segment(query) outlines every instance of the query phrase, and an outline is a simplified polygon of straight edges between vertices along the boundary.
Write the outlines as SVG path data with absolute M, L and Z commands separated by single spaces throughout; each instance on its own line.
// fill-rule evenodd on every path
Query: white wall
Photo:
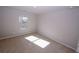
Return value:
M 78 23 L 79 17 L 79 9 L 65 9 L 67 10 L 62 10 L 53 12 L 53 11 L 47 14 L 41 15 L 39 17 L 38 23 L 39 21 L 38 26 L 38 32 L 43 35 L 47 37 L 60 43 L 75 50 L 76 50 L 77 42 L 79 35 L 78 37 L 79 29 L 78 30 L 79 21 Z
M 9 36 L 14 35 L 18 35 L 30 33 L 35 32 L 36 26 L 36 22 L 35 15 L 30 13 L 19 10 L 8 7 L 2 7 L 2 11 L 3 9 L 2 14 L 3 12 L 2 17 L 3 15 L 2 23 L 3 27 L 2 25 L 2 32 L 3 34 L 2 35 L 6 36 L 7 34 L 7 36 L 11 35 Z M 20 27 L 19 20 L 19 16 L 25 16 L 29 18 L 29 19 L 26 25 L 26 30 L 21 30 Z
M 2 9 L 0 7 L 0 38 L 2 35 Z
M 1 21 L 1 8 L 0 10 L 0 23 Z M 0 36 L 1 34 L 1 22 L 0 24 Z
M 41 15 L 36 18 L 35 15 L 30 13 L 15 9 L 7 7 L 0 7 L 2 10 L 1 12 L 0 10 L 1 15 L 0 13 L 1 17 L 0 15 L 1 19 L 0 17 L 0 33 L 5 36 L 6 35 L 16 35 L 14 34 L 18 35 L 30 33 L 35 32 L 36 30 L 41 34 L 51 39 L 61 43 L 62 44 L 63 44 L 75 50 L 76 50 L 77 42 L 78 38 L 79 40 L 78 34 L 79 36 L 78 32 L 79 33 L 78 29 L 79 31 L 79 25 L 78 27 L 79 23 L 78 24 L 79 20 L 79 11 L 78 11 L 79 9 L 72 9 L 62 10 L 55 12 L 53 12 L 53 11 L 47 14 Z M 19 16 L 25 16 L 29 17 L 29 20 L 27 24 L 26 23 L 26 28 L 28 29 L 24 30 L 21 30 L 20 27 L 19 20 Z M 36 24 L 37 19 L 38 17 L 38 21 Z M 37 29 L 36 27 L 37 25 Z

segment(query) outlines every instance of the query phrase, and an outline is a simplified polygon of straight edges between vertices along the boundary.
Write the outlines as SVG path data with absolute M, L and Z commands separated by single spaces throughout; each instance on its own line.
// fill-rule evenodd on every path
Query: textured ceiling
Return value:
M 66 9 L 70 7 L 60 6 L 12 6 L 12 8 L 20 9 L 21 10 L 33 13 L 37 14 L 48 13 L 46 12 L 57 11 L 62 9 Z

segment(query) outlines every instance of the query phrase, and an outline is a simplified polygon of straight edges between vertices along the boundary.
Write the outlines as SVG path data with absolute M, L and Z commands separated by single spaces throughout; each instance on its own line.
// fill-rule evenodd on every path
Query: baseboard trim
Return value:
M 14 37 L 23 35 L 32 34 L 30 33 L 23 34 L 21 33 L 19 34 L 10 35 L 0 38 L 0 40 L 1 40 Z M 34 33 L 33 31 L 32 33 Z
M 60 41 L 54 40 L 55 41 L 65 46 L 74 50 L 75 52 L 76 50 L 76 49 L 67 44 L 64 43 Z
M 44 35 L 40 33 L 39 34 L 44 36 L 52 40 L 56 41 L 56 42 L 65 46 L 75 51 L 76 51 L 76 49 L 67 44 L 66 44 L 61 41 L 53 40 L 57 38 L 54 38 L 54 35 L 53 38 L 53 39 Z

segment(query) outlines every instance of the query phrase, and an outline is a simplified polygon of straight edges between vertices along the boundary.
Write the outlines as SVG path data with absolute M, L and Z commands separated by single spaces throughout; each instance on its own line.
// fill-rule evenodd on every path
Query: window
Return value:
M 36 45 L 37 45 L 42 48 L 48 47 L 47 46 L 51 43 L 47 41 L 36 37 L 34 36 L 28 36 L 30 37 L 26 37 L 24 38 L 31 42 L 35 44 Z
M 25 30 L 26 29 L 26 25 L 28 20 L 28 17 L 23 16 L 19 16 L 19 22 L 21 27 L 20 28 L 21 30 Z

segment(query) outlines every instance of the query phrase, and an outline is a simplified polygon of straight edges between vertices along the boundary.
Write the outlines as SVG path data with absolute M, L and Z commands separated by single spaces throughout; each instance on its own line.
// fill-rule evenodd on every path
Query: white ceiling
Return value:
M 49 12 L 58 10 L 63 9 L 69 8 L 70 7 L 60 6 L 12 6 L 12 8 L 20 9 L 21 10 L 33 13 L 38 14 L 46 13 Z

